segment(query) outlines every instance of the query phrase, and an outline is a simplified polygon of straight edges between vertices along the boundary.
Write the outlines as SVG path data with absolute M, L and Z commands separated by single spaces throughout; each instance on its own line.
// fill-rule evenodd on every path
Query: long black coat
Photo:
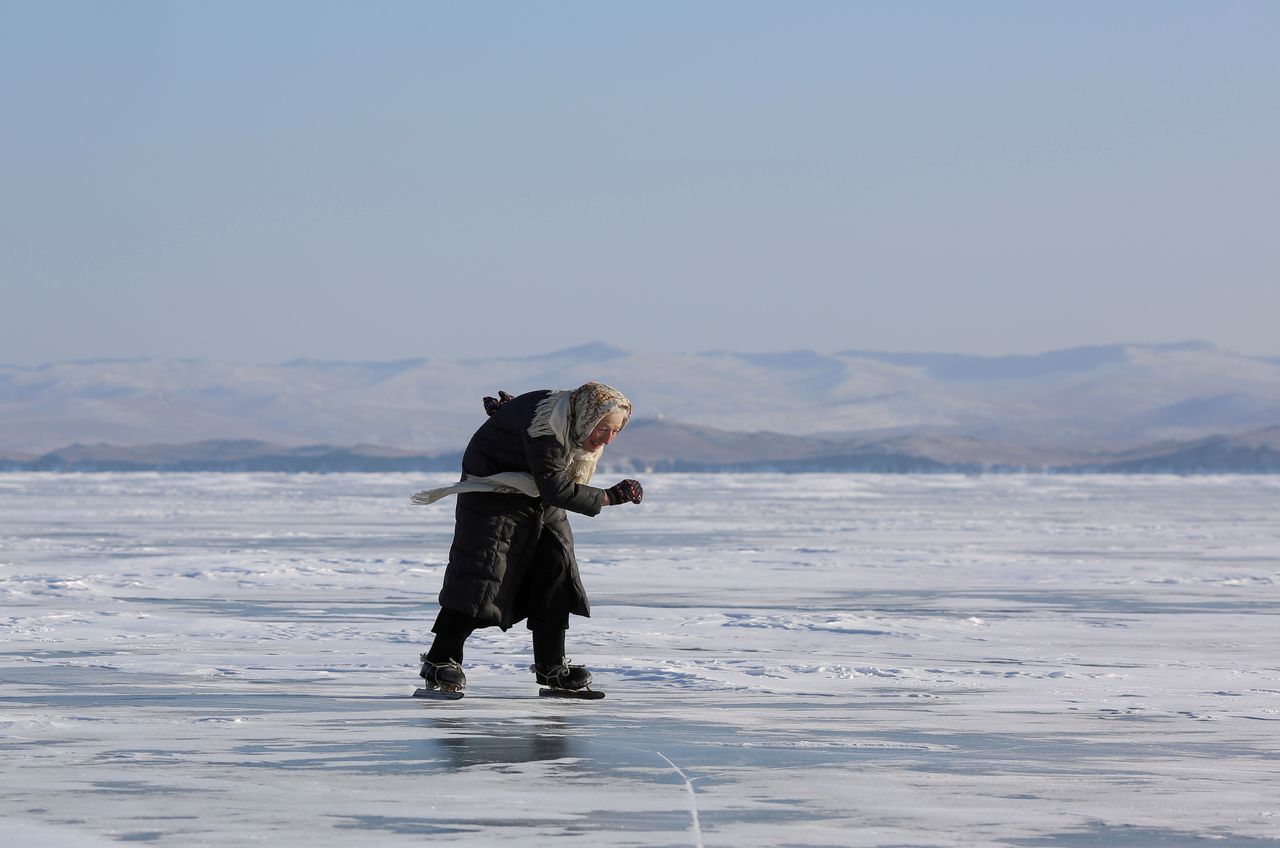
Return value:
M 574 482 L 569 472 L 569 451 L 554 436 L 530 437 L 527 432 L 537 404 L 551 392 L 545 390 L 523 394 L 499 407 L 473 436 L 462 458 L 463 475 L 484 476 L 511 470 L 532 473 L 541 496 L 536 498 L 517 494 L 464 493 L 457 498 L 455 534 L 439 601 L 442 607 L 472 616 L 481 626 L 498 625 L 505 630 L 530 614 L 529 599 L 540 587 L 521 586 L 530 570 L 540 541 L 545 541 L 540 556 L 547 553 L 546 541 L 556 544 L 563 563 L 567 590 L 571 593 L 570 612 L 587 617 L 590 607 L 580 578 L 566 510 L 594 516 L 604 507 L 604 490 Z

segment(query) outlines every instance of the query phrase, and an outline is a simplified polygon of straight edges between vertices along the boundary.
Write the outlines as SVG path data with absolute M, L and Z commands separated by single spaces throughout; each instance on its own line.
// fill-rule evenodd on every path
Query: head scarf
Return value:
M 571 434 L 574 444 L 580 446 L 601 422 L 612 413 L 620 410 L 623 414 L 623 419 L 619 429 L 623 428 L 629 420 L 632 410 L 631 402 L 620 392 L 604 383 L 588 382 L 571 393 L 572 423 Z
M 604 418 L 615 411 L 623 411 L 623 428 L 631 416 L 632 408 L 630 401 L 619 391 L 603 383 L 589 382 L 576 389 L 553 391 L 537 405 L 533 419 L 527 432 L 532 437 L 552 435 L 568 450 L 573 479 L 579 483 L 588 483 L 603 452 L 603 446 L 595 451 L 586 451 L 582 446 L 583 442 Z

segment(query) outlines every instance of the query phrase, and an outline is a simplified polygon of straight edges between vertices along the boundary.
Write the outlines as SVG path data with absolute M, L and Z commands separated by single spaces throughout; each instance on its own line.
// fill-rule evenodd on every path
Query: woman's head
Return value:
M 573 416 L 572 436 L 576 445 L 589 452 L 595 452 L 608 445 L 625 426 L 629 419 L 632 411 L 631 403 L 624 395 L 611 387 L 601 383 L 589 382 L 574 391 L 571 400 Z

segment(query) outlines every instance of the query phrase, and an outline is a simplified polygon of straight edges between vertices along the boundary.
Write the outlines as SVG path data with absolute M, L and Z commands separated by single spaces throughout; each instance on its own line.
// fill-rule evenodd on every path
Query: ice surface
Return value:
M 597 703 L 539 699 L 531 674 L 527 631 L 481 631 L 468 645 L 469 697 L 456 703 L 413 700 L 417 653 L 425 647 L 452 530 L 451 506 L 410 507 L 407 496 L 449 475 L 13 475 L 0 475 L 0 747 L 0 839 L 7 845 L 385 845 L 452 844 L 673 846 L 1280 845 L 1280 478 L 665 475 L 646 478 L 646 503 L 573 519 L 595 617 L 574 620 L 568 643 L 610 697 Z

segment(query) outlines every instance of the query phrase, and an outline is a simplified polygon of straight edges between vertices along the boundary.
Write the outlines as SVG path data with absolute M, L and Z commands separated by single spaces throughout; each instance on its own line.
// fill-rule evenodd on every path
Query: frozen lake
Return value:
M 413 508 L 407 495 L 453 475 L 0 475 L 0 839 L 13 846 L 167 845 L 378 846 L 437 844 L 668 846 L 1280 846 L 1280 477 L 1174 477 L 657 475 L 646 478 L 646 503 L 572 518 L 595 617 L 572 620 L 569 654 L 590 667 L 609 698 L 594 703 L 539 700 L 532 681 L 527 630 L 481 631 L 468 644 L 469 696 L 453 704 L 412 700 L 418 653 L 426 647 L 452 528 L 452 502 Z

